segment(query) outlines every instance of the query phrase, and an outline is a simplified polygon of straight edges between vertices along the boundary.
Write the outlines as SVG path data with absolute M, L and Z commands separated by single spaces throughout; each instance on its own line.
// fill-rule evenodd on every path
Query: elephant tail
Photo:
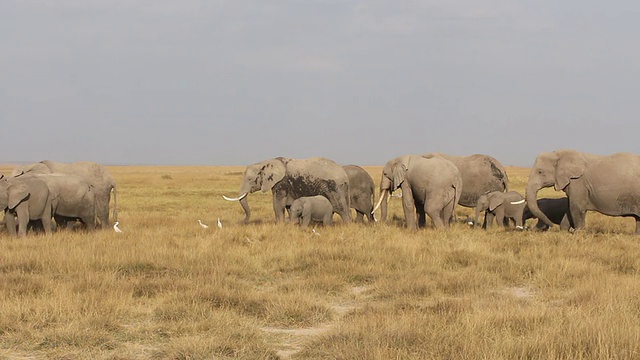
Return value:
M 117 216 L 117 189 L 115 184 L 112 186 L 114 203 L 113 214 L 114 222 L 117 221 L 118 221 Z

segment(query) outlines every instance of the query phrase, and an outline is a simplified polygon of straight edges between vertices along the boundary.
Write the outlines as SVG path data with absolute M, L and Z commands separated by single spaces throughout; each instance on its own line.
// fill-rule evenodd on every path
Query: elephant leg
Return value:
M 16 237 L 17 236 L 17 232 L 15 216 L 12 212 L 6 211 L 5 210 L 5 215 L 4 219 L 5 225 L 10 236 Z
M 404 181 L 401 187 L 402 187 L 402 194 L 403 208 L 405 216 L 407 228 L 411 230 L 417 230 L 416 216 L 416 212 L 415 203 L 413 198 L 413 194 L 411 189 Z
M 332 224 L 332 215 L 334 214 L 328 214 L 330 215 L 326 215 L 323 220 L 323 225 L 326 226 L 331 226 Z
M 27 229 L 29 221 L 29 213 L 28 209 L 17 209 L 16 214 L 17 212 L 18 222 L 18 237 L 22 237 L 26 236 Z
M 495 215 L 491 212 L 486 211 L 485 214 L 485 226 L 484 226 L 486 229 L 491 228 L 494 220 Z
M 304 214 L 302 217 L 301 227 L 308 227 L 311 221 L 311 216 L 309 215 L 305 216 Z
M 523 214 L 524 208 L 522 208 L 517 211 L 513 219 L 515 223 L 516 229 L 524 229 Z
M 560 229 L 564 231 L 569 231 L 571 226 L 569 218 L 567 214 L 565 214 L 562 219 L 560 225 Z
M 449 228 L 451 224 L 455 222 L 455 215 L 454 211 L 455 207 L 455 200 L 453 200 L 447 204 L 442 210 L 441 215 L 444 220 L 444 222 L 445 228 Z
M 426 211 L 423 204 L 417 204 L 416 207 L 416 211 L 418 224 L 418 228 L 422 228 L 426 227 Z
M 274 193 L 273 200 L 273 207 L 276 219 L 276 223 L 283 223 L 285 219 L 286 199 L 286 197 L 282 197 L 278 196 Z
M 636 235 L 640 235 L 640 216 L 635 215 L 637 216 L 635 216 L 636 224 Z
M 358 210 L 356 210 L 356 214 L 355 221 L 357 223 L 363 223 L 364 221 L 364 213 Z
M 579 208 L 577 205 L 570 203 L 569 216 L 573 226 L 572 226 L 576 231 L 584 229 L 585 225 L 586 211 Z
M 446 222 L 442 217 L 442 211 L 443 209 L 438 206 L 431 204 L 428 203 L 425 207 L 425 211 L 429 216 L 432 220 L 435 228 L 438 229 L 442 229 L 446 227 L 445 223 L 448 223 L 448 218 Z

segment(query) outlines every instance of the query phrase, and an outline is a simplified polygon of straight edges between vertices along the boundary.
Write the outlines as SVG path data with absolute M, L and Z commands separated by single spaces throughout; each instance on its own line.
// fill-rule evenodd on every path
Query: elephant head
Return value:
M 381 210 L 381 220 L 382 222 L 386 221 L 387 213 L 387 204 L 390 194 L 401 186 L 405 179 L 409 166 L 409 162 L 410 156 L 406 155 L 405 156 L 401 156 L 387 162 L 383 168 L 380 186 L 380 198 L 372 213 L 376 211 L 380 206 Z
M 7 189 L 7 204 L 6 208 L 10 209 L 14 209 L 24 200 L 28 198 L 30 194 L 29 188 L 26 183 L 19 182 L 21 183 L 15 183 L 10 185 Z
M 246 167 L 238 198 L 233 198 L 222 196 L 229 201 L 239 201 L 245 213 L 244 223 L 248 222 L 250 218 L 251 213 L 246 196 L 249 194 L 258 191 L 266 192 L 274 187 L 277 183 L 283 179 L 286 173 L 286 168 L 282 158 L 275 158 L 252 164 Z
M 302 215 L 305 208 L 305 206 L 309 206 L 307 204 L 300 201 L 294 201 L 289 210 L 290 220 L 291 223 L 297 223 L 301 221 L 300 218 Z
M 486 194 L 482 194 L 478 199 L 475 209 L 474 228 L 478 226 L 478 222 L 479 216 L 482 211 L 485 211 L 491 207 L 490 204 L 490 200 L 489 193 L 484 193 Z M 497 205 L 496 206 L 496 201 L 494 201 L 493 206 L 494 204 L 493 208 L 494 210 Z
M 539 208 L 537 202 L 537 195 L 540 189 L 553 186 L 556 191 L 565 190 L 572 180 L 580 178 L 583 174 L 586 168 L 587 161 L 583 154 L 573 150 L 561 150 L 548 153 L 542 153 L 537 157 L 530 174 L 526 190 L 526 197 L 527 203 L 532 214 L 552 228 L 553 223 Z
M 41 174 L 48 174 L 52 173 L 51 169 L 47 165 L 42 162 L 37 162 L 39 163 L 35 163 L 16 167 L 12 172 L 11 177 L 17 177 L 28 173 Z

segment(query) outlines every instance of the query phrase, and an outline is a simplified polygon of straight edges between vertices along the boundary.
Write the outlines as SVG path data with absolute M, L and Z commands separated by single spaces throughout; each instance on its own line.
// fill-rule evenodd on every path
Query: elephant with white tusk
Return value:
M 512 219 L 515 223 L 516 229 L 520 230 L 524 230 L 523 219 L 523 214 L 526 204 L 523 196 L 519 193 L 515 191 L 502 192 L 500 191 L 494 191 L 483 195 L 478 198 L 475 210 L 475 225 L 477 228 L 479 215 L 483 211 L 485 211 L 485 227 L 488 228 L 492 225 L 494 218 L 497 220 L 498 225 L 508 226 L 508 221 Z
M 271 190 L 273 195 L 273 206 L 277 224 L 285 221 L 285 209 L 291 206 L 294 200 L 306 196 L 322 195 L 329 200 L 335 212 L 339 214 L 343 222 L 348 224 L 351 220 L 349 190 L 349 179 L 343 168 L 331 160 L 324 158 L 294 159 L 279 157 L 248 165 L 245 171 L 238 198 L 223 197 L 228 201 L 239 201 L 245 213 L 245 224 L 249 221 L 251 213 L 247 199 L 248 194 L 258 191 L 265 192 Z
M 462 192 L 458 204 L 464 207 L 473 208 L 477 205 L 478 198 L 483 194 L 494 191 L 507 192 L 509 181 L 506 170 L 498 160 L 490 156 L 481 154 L 477 154 L 466 156 L 457 156 L 440 153 L 429 153 L 422 155 L 427 158 L 438 156 L 450 161 L 458 168 L 463 181 Z
M 412 230 L 426 226 L 426 214 L 431 218 L 436 228 L 447 228 L 455 217 L 454 211 L 463 188 L 462 181 L 459 171 L 453 163 L 440 157 L 427 158 L 417 155 L 406 155 L 398 157 L 387 162 L 384 167 L 380 184 L 380 197 L 374 211 L 381 206 L 381 221 L 386 221 L 387 213 L 387 200 L 391 193 L 400 187 L 402 191 L 402 198 L 407 227 Z
M 569 220 L 574 230 L 582 230 L 585 226 L 586 211 L 597 211 L 603 214 L 611 216 L 633 217 L 636 222 L 636 234 L 640 234 L 640 155 L 628 153 L 621 153 L 605 156 L 595 155 L 574 150 L 559 150 L 539 154 L 531 170 L 526 190 L 526 198 L 531 213 L 551 228 L 554 224 L 540 209 L 537 202 L 537 195 L 540 189 L 554 186 L 555 191 L 564 191 L 567 196 L 569 204 Z

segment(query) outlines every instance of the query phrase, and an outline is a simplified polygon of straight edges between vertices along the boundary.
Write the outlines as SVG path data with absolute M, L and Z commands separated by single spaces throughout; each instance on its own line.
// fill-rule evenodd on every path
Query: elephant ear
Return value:
M 554 187 L 556 191 L 563 190 L 570 183 L 571 179 L 576 179 L 582 176 L 586 168 L 586 161 L 583 155 L 575 151 L 565 151 L 560 153 L 556 164 L 555 173 L 555 182 Z
M 408 171 L 407 167 L 404 163 L 400 162 L 393 167 L 392 173 L 393 179 L 393 184 L 396 189 L 400 187 L 400 186 L 405 180 L 407 169 Z
M 502 193 L 498 194 L 496 194 L 492 196 L 490 196 L 489 203 L 489 211 L 493 211 L 499 206 L 503 204 L 504 200 L 504 196 L 500 196 Z
M 261 162 L 262 166 L 260 171 L 262 180 L 261 189 L 262 193 L 272 189 L 275 184 L 282 180 L 286 173 L 286 167 L 282 162 L 277 159 L 272 159 L 262 163 Z
M 22 201 L 30 195 L 29 190 L 27 185 L 23 183 L 20 183 L 12 185 L 8 188 L 8 205 L 7 205 L 9 209 L 13 209 Z

